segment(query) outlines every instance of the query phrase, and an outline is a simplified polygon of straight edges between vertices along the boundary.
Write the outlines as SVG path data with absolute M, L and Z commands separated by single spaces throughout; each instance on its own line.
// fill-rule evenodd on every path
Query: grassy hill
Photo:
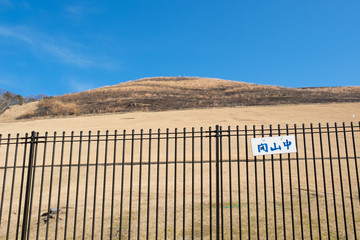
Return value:
M 78 93 L 70 94 L 48 98 L 40 100 L 35 111 L 23 115 L 19 118 L 26 118 L 44 116 L 59 116 L 88 114 L 121 112 L 140 111 L 159 111 L 196 108 L 225 107 L 261 105 L 292 104 L 315 103 L 348 102 L 360 102 L 360 87 L 333 87 L 311 88 L 289 88 L 274 86 L 269 86 L 217 79 L 208 78 L 186 77 L 157 77 L 153 78 L 146 78 Z

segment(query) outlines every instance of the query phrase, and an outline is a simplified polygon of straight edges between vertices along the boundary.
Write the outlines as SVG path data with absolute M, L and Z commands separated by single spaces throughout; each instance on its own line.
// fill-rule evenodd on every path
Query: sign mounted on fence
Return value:
M 292 134 L 288 136 L 267 137 L 259 138 L 252 138 L 251 141 L 253 156 L 256 156 L 273 154 L 290 153 L 297 152 L 295 140 L 295 138 Z

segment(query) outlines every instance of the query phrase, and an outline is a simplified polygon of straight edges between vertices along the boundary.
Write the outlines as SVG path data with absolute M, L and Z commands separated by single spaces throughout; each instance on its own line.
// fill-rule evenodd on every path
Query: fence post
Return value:
M 24 208 L 23 220 L 22 231 L 21 239 L 24 240 L 26 239 L 27 231 L 27 227 L 28 221 L 30 216 L 28 216 L 29 207 L 30 199 L 31 182 L 32 178 L 32 172 L 34 156 L 34 152 L 36 141 L 36 134 L 34 130 L 31 134 L 30 148 L 29 159 L 28 169 L 27 180 L 25 197 Z
M 220 238 L 220 205 L 219 207 L 220 201 L 220 191 L 219 187 L 220 181 L 220 177 L 219 158 L 219 144 L 220 134 L 219 125 L 216 125 L 216 239 L 219 240 Z

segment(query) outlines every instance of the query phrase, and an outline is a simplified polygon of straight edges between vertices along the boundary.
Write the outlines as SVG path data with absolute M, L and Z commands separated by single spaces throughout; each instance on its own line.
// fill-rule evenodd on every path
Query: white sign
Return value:
M 290 153 L 297 152 L 295 140 L 295 136 L 291 135 L 287 136 L 268 137 L 258 138 L 252 138 L 251 141 L 253 156 L 257 156 L 264 155 L 273 154 Z

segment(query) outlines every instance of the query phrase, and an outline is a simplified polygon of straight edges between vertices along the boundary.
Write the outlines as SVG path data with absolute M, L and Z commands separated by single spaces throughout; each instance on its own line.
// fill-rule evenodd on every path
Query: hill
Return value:
M 360 102 L 360 87 L 332 87 L 310 88 L 290 88 L 275 86 L 262 85 L 226 80 L 208 78 L 186 77 L 157 77 L 155 78 L 146 78 L 91 90 L 83 92 L 63 95 L 40 100 L 36 109 L 21 116 L 18 118 L 27 118 L 43 116 L 55 116 L 78 115 L 100 113 L 126 112 L 141 111 L 156 111 L 175 110 L 195 108 L 225 107 L 242 106 L 267 105 L 290 104 L 317 103 L 352 102 Z

